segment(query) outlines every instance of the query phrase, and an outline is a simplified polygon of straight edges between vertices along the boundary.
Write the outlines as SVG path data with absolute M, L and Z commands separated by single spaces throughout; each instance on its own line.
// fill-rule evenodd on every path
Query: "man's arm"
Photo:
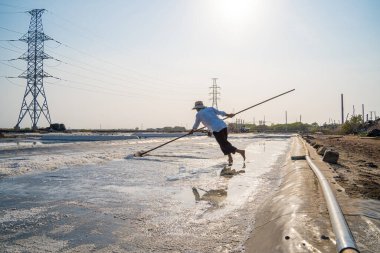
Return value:
M 189 133 L 189 134 L 193 134 L 196 129 L 198 129 L 199 125 L 200 125 L 201 121 L 197 113 L 196 118 L 196 119 L 194 124 L 192 128 Z
M 212 108 L 217 115 L 226 116 L 228 115 L 223 111 L 221 111 L 213 107 Z
M 215 108 L 213 108 L 216 114 L 218 115 L 225 116 L 231 118 L 235 116 L 235 114 L 229 114 L 223 111 L 220 111 Z

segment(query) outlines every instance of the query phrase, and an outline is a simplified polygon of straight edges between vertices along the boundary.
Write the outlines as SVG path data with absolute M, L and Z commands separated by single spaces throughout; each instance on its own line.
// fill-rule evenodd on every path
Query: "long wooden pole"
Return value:
M 175 138 L 171 140 L 156 147 L 146 151 L 137 152 L 134 156 L 136 156 L 140 157 L 150 152 L 168 144 L 177 140 L 185 137 L 190 135 L 192 134 L 188 133 L 181 136 Z M 236 115 L 258 106 L 267 102 L 274 99 L 289 93 L 294 91 L 296 89 L 293 89 L 286 92 L 280 94 L 276 96 L 270 98 L 251 106 L 239 111 L 233 115 Z M 206 127 L 201 127 L 194 131 L 195 132 L 197 132 L 204 129 Z M 226 117 L 222 119 L 224 120 L 230 117 Z

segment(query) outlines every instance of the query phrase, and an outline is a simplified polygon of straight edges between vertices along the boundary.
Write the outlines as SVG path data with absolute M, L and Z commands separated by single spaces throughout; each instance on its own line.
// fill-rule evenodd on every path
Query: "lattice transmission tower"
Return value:
M 217 78 L 212 78 L 213 82 L 213 85 L 210 87 L 208 87 L 212 90 L 211 91 L 209 94 L 213 96 L 212 97 L 210 100 L 212 100 L 212 107 L 219 109 L 218 108 L 218 100 L 220 100 L 219 95 L 220 95 L 220 91 L 219 93 L 220 88 L 217 84 L 216 82 Z
M 41 17 L 45 9 L 34 9 L 28 12 L 31 16 L 31 19 L 28 32 L 18 40 L 28 43 L 28 51 L 18 58 L 27 61 L 27 70 L 18 77 L 27 79 L 27 84 L 22 103 L 17 123 L 14 129 L 20 129 L 19 125 L 28 112 L 32 122 L 32 129 L 34 130 L 38 129 L 37 124 L 42 113 L 51 125 L 51 120 L 44 88 L 43 81 L 45 77 L 53 77 L 43 70 L 43 60 L 52 58 L 44 52 L 44 41 L 49 40 L 53 40 L 52 38 L 44 34 L 43 30 L 42 19 Z

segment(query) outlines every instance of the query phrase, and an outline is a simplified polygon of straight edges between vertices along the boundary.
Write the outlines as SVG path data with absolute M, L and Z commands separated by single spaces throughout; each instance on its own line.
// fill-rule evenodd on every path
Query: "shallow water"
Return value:
M 290 139 L 282 136 L 270 138 L 253 138 L 250 134 L 242 137 L 232 136 L 229 140 L 237 147 L 246 149 L 247 158 L 245 172 L 229 178 L 219 176 L 225 161 L 214 139 L 203 137 L 192 138 L 174 143 L 152 153 L 146 157 L 130 159 L 115 159 L 108 162 L 65 167 L 52 171 L 39 172 L 21 176 L 0 179 L 0 251 L 11 252 L 24 251 L 67 251 L 76 250 L 89 251 L 93 250 L 142 252 L 153 251 L 210 252 L 243 251 L 243 244 L 252 229 L 257 208 L 277 182 L 268 180 L 267 173 L 277 175 L 290 145 Z M 233 169 L 242 170 L 242 159 L 236 155 Z M 156 142 L 134 143 L 139 148 L 155 147 Z M 113 152 L 118 152 L 119 146 L 115 144 L 115 150 L 109 147 L 104 151 L 106 156 Z M 70 155 L 70 146 L 66 146 L 59 151 Z M 13 159 L 9 153 L 7 159 Z M 94 144 L 101 148 L 101 144 Z

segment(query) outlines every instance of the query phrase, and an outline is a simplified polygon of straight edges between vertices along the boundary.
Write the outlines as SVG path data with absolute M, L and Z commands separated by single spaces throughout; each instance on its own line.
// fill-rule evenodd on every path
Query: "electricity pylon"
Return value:
M 213 82 L 213 85 L 210 87 L 209 87 L 212 91 L 208 94 L 212 95 L 212 98 L 209 100 L 212 100 L 212 107 L 216 108 L 217 110 L 218 108 L 218 106 L 217 101 L 221 99 L 217 96 L 220 95 L 219 88 L 220 90 L 220 87 L 216 85 L 218 84 L 216 82 L 217 78 L 212 78 Z
M 22 59 L 27 61 L 27 70 L 18 77 L 27 79 L 27 84 L 21 108 L 15 129 L 20 129 L 19 125 L 28 112 L 32 122 L 32 129 L 36 131 L 38 121 L 42 113 L 51 125 L 51 120 L 43 84 L 44 77 L 53 77 L 43 70 L 43 60 L 46 59 L 52 58 L 44 52 L 44 41 L 49 40 L 53 40 L 52 38 L 44 34 L 43 29 L 42 21 L 41 17 L 45 9 L 34 9 L 28 12 L 31 16 L 31 19 L 28 32 L 18 40 L 28 43 L 28 51 L 17 59 Z

